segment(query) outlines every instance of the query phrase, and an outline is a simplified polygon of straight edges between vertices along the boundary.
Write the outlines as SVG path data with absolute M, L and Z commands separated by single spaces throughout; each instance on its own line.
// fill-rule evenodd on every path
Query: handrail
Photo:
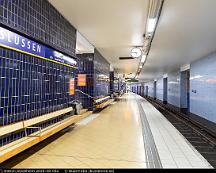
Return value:
M 77 91 L 83 94 L 84 95 L 85 95 L 91 98 L 95 98 L 90 95 L 78 89 L 74 90 Z

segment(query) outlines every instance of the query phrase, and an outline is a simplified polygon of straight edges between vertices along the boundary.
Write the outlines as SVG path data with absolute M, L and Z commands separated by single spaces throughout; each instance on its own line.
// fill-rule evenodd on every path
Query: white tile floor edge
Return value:
M 191 145 L 188 141 L 170 122 L 152 105 L 143 98 L 140 96 L 136 95 L 137 101 L 142 100 L 142 104 L 141 104 L 144 110 L 149 123 L 158 152 L 161 159 L 162 164 L 164 168 L 212 168 L 212 167 L 204 157 Z

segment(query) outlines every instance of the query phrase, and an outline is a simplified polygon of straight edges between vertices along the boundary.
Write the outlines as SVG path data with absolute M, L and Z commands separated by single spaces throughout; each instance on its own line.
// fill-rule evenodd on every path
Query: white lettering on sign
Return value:
M 30 40 L 26 39 L 22 37 L 17 34 L 15 34 L 10 31 L 8 31 L 2 28 L 0 28 L 0 40 L 4 41 L 2 42 L 4 43 L 2 44 L 7 43 L 10 45 L 15 45 L 19 48 L 20 47 L 25 48 L 32 51 L 36 53 L 41 53 L 41 45 L 38 44 Z

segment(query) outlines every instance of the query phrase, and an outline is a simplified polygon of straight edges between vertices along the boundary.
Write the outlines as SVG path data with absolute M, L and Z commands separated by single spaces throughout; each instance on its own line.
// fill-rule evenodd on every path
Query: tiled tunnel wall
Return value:
M 75 56 L 76 40 L 76 30 L 47 0 L 0 0 L 0 23 L 7 26 L 11 28 L 17 32 L 18 31 L 34 39 L 65 53 L 71 56 Z
M 77 54 L 78 59 L 79 58 L 78 62 L 79 72 L 81 74 L 86 74 L 86 86 L 77 86 L 77 89 L 83 92 L 76 91 L 76 99 L 80 101 L 81 102 L 83 107 L 88 109 L 92 109 L 93 107 L 93 98 L 90 98 L 94 96 L 93 90 L 94 92 L 94 61 L 94 54 L 92 53 L 88 53 L 84 54 Z M 84 95 L 87 94 L 89 95 Z M 83 94 L 84 93 L 86 94 Z
M 216 69 L 216 52 L 206 57 L 204 57 L 190 64 L 189 74 L 190 76 L 189 90 L 189 94 L 187 96 L 187 92 L 182 92 L 186 90 L 186 86 L 185 71 L 181 72 L 180 70 L 169 73 L 167 78 L 168 80 L 168 87 L 167 91 L 168 103 L 175 106 L 179 108 L 189 108 L 188 111 L 203 118 L 212 122 L 216 123 L 216 109 L 215 111 L 216 103 L 216 77 L 215 73 Z M 157 81 L 156 90 L 156 99 L 163 101 L 163 78 L 159 78 Z M 154 98 L 154 81 L 149 81 L 151 82 L 144 83 L 145 87 L 145 96 L 146 94 L 146 87 L 148 87 L 148 96 Z M 189 95 L 189 99 L 187 98 Z
M 153 99 L 154 97 L 154 81 L 146 83 L 146 86 L 148 86 L 148 96 L 152 97 Z
M 189 111 L 189 86 L 187 86 L 189 82 L 188 79 L 189 81 L 189 77 L 186 76 L 190 76 L 189 75 L 188 71 L 190 70 L 185 70 L 187 71 L 181 71 L 180 74 L 180 107 L 184 109 L 187 109 Z
M 191 64 L 190 73 L 191 73 L 190 78 L 190 111 L 193 113 L 205 118 L 206 119 L 216 123 L 216 108 L 215 110 L 216 104 L 216 53 L 210 55 L 203 59 L 196 61 Z
M 1 88 L 0 86 L 1 94 L 1 124 L 6 124 L 22 120 L 27 119 L 67 107 L 66 105 L 74 98 L 69 95 L 69 80 L 75 77 L 76 70 L 73 69 L 60 64 L 55 63 L 11 50 L 1 48 L 1 65 Z M 37 42 L 37 40 L 66 53 L 74 55 L 76 42 L 76 31 L 74 27 L 68 23 L 54 7 L 46 0 L 27 1 L 21 0 L 0 0 L 0 23 L 8 27 L 14 31 L 15 30 L 32 37 L 30 39 Z
M 64 108 L 68 107 L 70 102 L 75 98 L 69 94 L 69 81 L 71 78 L 75 78 L 76 70 L 61 64 L 48 61 L 29 55 L 4 48 L 0 48 L 0 69 L 1 83 L 0 87 L 1 93 L 0 121 L 3 126 L 15 122 L 35 117 Z M 1 27 L 8 29 L 35 42 L 46 46 L 71 57 L 75 57 L 76 35 L 76 29 L 46 0 L 0 0 L 0 21 Z M 22 130 L 5 136 L 0 136 L 0 145 L 4 145 L 25 136 Z M 65 118 L 65 114 L 49 121 L 37 125 L 43 128 L 59 121 Z
M 108 61 L 103 57 L 97 49 L 95 49 L 94 56 L 94 98 L 96 99 L 104 97 L 109 95 L 110 91 L 110 78 L 109 80 L 110 72 L 110 65 Z
M 156 90 L 157 94 L 156 93 L 157 99 L 158 99 L 162 101 L 163 101 L 163 78 L 161 78 L 157 80 L 157 86 Z
M 176 72 L 169 73 L 168 76 L 168 103 L 173 105 L 177 107 L 180 107 L 180 72 L 178 71 L 174 71 Z

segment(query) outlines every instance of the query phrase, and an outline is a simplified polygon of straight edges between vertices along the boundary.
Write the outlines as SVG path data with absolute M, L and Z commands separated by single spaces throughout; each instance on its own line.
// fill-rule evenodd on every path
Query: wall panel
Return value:
M 68 54 L 68 55 L 75 56 L 76 36 L 76 30 L 57 10 L 46 0 L 0 0 L 0 23 L 7 26 L 28 36 L 44 43 L 58 50 Z
M 157 99 L 161 100 L 162 102 L 163 100 L 163 78 L 161 78 L 157 80 L 157 89 L 156 90 L 157 94 L 155 95 L 157 95 Z
M 191 112 L 211 121 L 216 122 L 216 108 L 215 110 L 216 104 L 216 53 L 215 53 L 213 54 L 212 54 L 207 57 L 192 63 L 191 65 L 191 69 L 190 86 L 191 87 L 190 92 L 190 110 Z
M 180 72 L 178 71 L 170 73 L 168 75 L 168 103 L 173 105 L 177 107 L 180 107 Z
M 110 81 L 109 77 L 110 73 L 110 65 L 108 61 L 103 57 L 97 49 L 95 49 L 94 58 L 94 95 L 95 99 L 101 98 L 109 95 L 110 89 Z

